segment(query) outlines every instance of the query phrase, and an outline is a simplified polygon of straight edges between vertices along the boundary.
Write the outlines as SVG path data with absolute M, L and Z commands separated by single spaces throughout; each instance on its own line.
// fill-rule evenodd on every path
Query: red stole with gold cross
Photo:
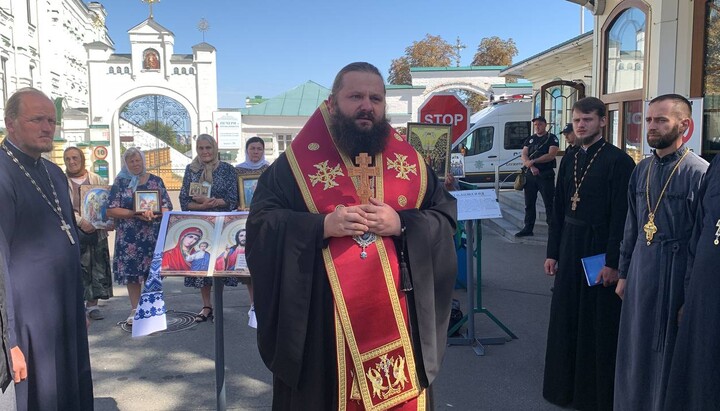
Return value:
M 425 392 L 419 385 L 410 337 L 406 298 L 399 286 L 399 262 L 393 238 L 377 236 L 376 240 L 365 247 L 367 258 L 360 258 L 361 248 L 352 237 L 330 238 L 328 247 L 323 249 L 324 262 L 334 299 L 336 340 L 338 368 L 339 410 L 425 410 L 426 400 Z M 354 167 L 353 162 L 336 148 L 328 126 L 330 115 L 325 101 L 311 117 L 286 152 L 295 179 L 310 213 L 330 214 L 336 207 L 358 205 L 360 201 L 356 189 L 358 182 L 349 176 L 348 167 Z M 385 151 L 374 157 L 374 166 L 382 169 L 375 178 L 375 197 L 397 210 L 419 208 L 424 198 L 427 186 L 427 171 L 422 157 L 391 128 Z

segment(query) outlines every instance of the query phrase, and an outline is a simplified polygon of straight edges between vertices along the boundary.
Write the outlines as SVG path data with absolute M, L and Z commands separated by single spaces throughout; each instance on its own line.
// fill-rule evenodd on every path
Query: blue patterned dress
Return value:
M 237 174 L 233 166 L 224 162 L 220 162 L 218 167 L 213 172 L 213 181 L 210 193 L 211 197 L 224 199 L 226 207 L 217 207 L 212 209 L 204 210 L 210 212 L 225 212 L 234 211 L 237 207 L 239 199 Z M 189 195 L 189 189 L 190 183 L 199 182 L 202 171 L 194 172 L 187 165 L 182 186 L 179 196 L 182 211 L 189 211 L 188 206 L 192 199 Z M 212 278 L 202 277 L 186 277 L 184 281 L 184 286 L 199 288 L 212 284 Z M 238 277 L 226 277 L 224 280 L 225 285 L 230 286 L 238 286 Z
M 115 249 L 113 261 L 113 270 L 116 282 L 122 285 L 140 283 L 139 277 L 147 278 L 158 236 L 161 220 L 156 218 L 151 222 L 147 222 L 134 218 L 129 219 L 116 219 L 116 232 Z M 116 178 L 111 189 L 108 208 L 123 208 L 133 211 L 133 190 L 129 187 L 130 179 Z M 147 183 L 138 185 L 136 190 L 159 190 L 162 208 L 172 210 L 172 204 L 164 185 L 163 181 L 160 177 L 150 174 Z

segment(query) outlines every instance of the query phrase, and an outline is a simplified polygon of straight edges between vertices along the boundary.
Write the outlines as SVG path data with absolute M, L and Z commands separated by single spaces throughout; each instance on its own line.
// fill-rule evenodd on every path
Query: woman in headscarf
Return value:
M 163 252 L 161 270 L 180 271 L 187 271 L 191 270 L 191 265 L 188 261 L 188 258 L 196 252 L 195 246 L 203 236 L 203 233 L 201 229 L 196 227 L 188 227 L 180 233 L 176 246 L 169 250 Z
M 246 160 L 236 166 L 238 175 L 256 174 L 260 174 L 266 170 L 270 164 L 265 158 L 265 149 L 264 140 L 257 135 L 248 139 L 246 143 Z M 254 308 L 254 302 L 252 284 L 249 277 L 246 280 L 251 304 L 248 314 L 249 318 L 248 325 L 253 328 L 257 328 L 257 323 Z M 246 208 L 249 208 L 249 203 Z
M 213 137 L 207 134 L 202 134 L 197 137 L 196 144 L 197 155 L 186 169 L 180 194 L 181 210 L 186 211 L 226 212 L 236 210 L 238 203 L 238 186 L 236 173 L 231 165 L 219 160 L 217 143 Z M 213 318 L 211 295 L 212 279 L 207 277 L 185 277 L 185 287 L 200 288 L 203 307 L 195 318 L 197 322 L 203 322 Z M 210 195 L 190 195 L 190 186 L 194 183 L 202 188 Z M 223 281 L 226 286 L 237 286 L 239 280 L 234 277 L 228 277 Z
M 88 171 L 83 151 L 76 147 L 68 147 L 64 152 L 63 156 L 75 217 L 80 238 L 80 248 L 82 272 L 87 315 L 94 320 L 99 320 L 104 318 L 98 306 L 98 299 L 108 299 L 113 296 L 112 281 L 107 230 L 96 228 L 92 223 L 97 214 L 93 215 L 95 207 L 89 207 L 90 215 L 81 215 L 82 199 L 80 193 L 80 185 L 101 185 L 106 184 L 99 175 Z
M 265 150 L 264 141 L 259 137 L 255 136 L 248 139 L 246 143 L 246 160 L 235 166 L 239 175 L 250 174 L 259 174 L 269 167 L 270 163 L 265 158 Z
M 162 179 L 146 171 L 144 154 L 138 149 L 133 147 L 128 149 L 123 155 L 122 168 L 117 176 L 111 189 L 107 214 L 112 218 L 116 219 L 116 232 L 115 249 L 113 261 L 113 269 L 117 283 L 127 286 L 131 307 L 131 312 L 127 319 L 127 324 L 132 325 L 141 292 L 142 284 L 148 276 L 160 227 L 159 215 L 155 215 L 151 209 L 141 213 L 134 213 L 134 193 L 138 190 L 158 190 L 160 199 L 162 212 L 172 211 L 172 205 Z

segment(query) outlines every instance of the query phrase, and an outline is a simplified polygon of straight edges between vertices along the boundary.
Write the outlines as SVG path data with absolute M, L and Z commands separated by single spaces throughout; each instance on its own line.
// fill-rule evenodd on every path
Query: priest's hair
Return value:
M 18 89 L 15 93 L 14 92 L 11 96 L 7 101 L 5 105 L 5 118 L 12 120 L 17 119 L 20 109 L 20 104 L 24 95 L 29 94 L 36 94 L 45 97 L 48 101 L 52 101 L 46 94 L 39 90 L 35 88 L 31 87 L 26 87 Z
M 650 106 L 655 103 L 669 100 L 673 102 L 673 112 L 677 115 L 682 118 L 690 118 L 692 115 L 692 105 L 688 99 L 683 96 L 678 94 L 671 93 L 669 94 L 660 95 L 652 99 L 649 103 Z
M 340 70 L 337 74 L 332 85 L 331 94 L 334 95 L 341 89 L 343 85 L 342 83 L 344 75 L 349 72 L 364 72 L 374 74 L 380 77 L 383 83 L 383 90 L 385 93 L 385 88 L 384 81 L 383 77 L 378 69 L 373 65 L 369 63 L 365 62 L 355 62 L 347 65 Z
M 585 97 L 575 102 L 572 107 L 572 111 L 576 110 L 584 114 L 589 114 L 596 113 L 600 119 L 601 118 L 606 117 L 606 108 L 605 104 L 599 99 L 595 97 Z

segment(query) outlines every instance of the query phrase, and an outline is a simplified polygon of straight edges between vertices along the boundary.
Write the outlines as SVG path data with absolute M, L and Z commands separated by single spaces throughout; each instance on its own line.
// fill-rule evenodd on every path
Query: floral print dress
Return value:
M 161 224 L 161 219 L 155 219 L 151 222 L 147 222 L 134 218 L 129 219 L 116 219 L 116 232 L 115 249 L 113 261 L 113 270 L 116 282 L 121 285 L 140 283 L 140 276 L 144 279 L 148 276 Z M 124 208 L 130 210 L 134 209 L 133 203 L 134 199 L 133 190 L 129 187 L 130 179 L 116 178 L 111 189 L 108 208 Z M 163 181 L 160 177 L 150 174 L 147 183 L 137 185 L 137 190 L 156 190 L 160 192 L 161 208 L 172 210 L 172 204 L 164 185 Z

